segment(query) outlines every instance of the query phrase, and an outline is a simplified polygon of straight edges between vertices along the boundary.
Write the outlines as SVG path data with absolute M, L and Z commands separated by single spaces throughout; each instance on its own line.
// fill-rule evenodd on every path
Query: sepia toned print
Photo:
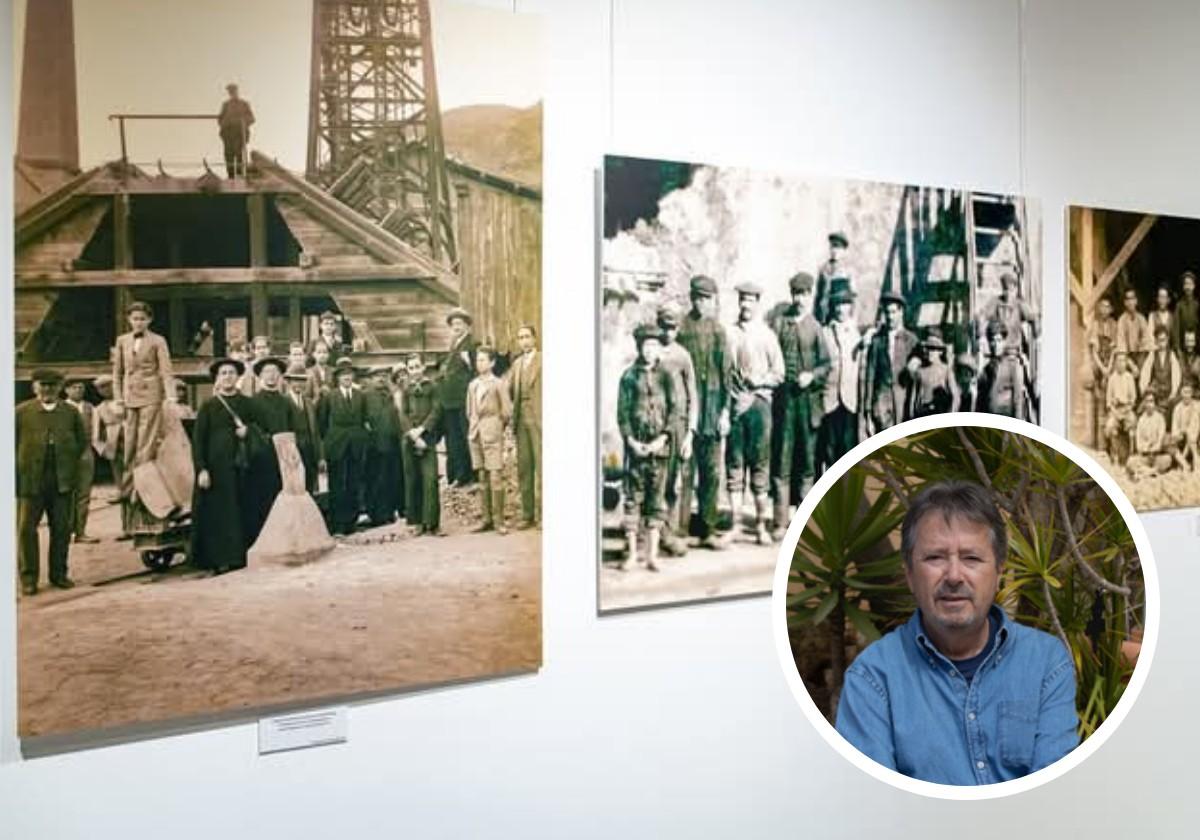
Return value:
M 17 450 L 19 735 L 66 736 L 533 670 L 540 666 L 541 380 L 541 92 L 536 19 L 433 0 L 233 3 L 89 4 L 40 0 L 18 4 L 20 104 L 15 180 L 15 357 Z M 223 37 L 175 41 L 173 62 L 136 27 L 113 27 L 134 6 L 161 31 L 214 31 Z M 512 71 L 500 78 L 488 69 L 503 57 Z M 515 53 L 494 43 L 499 33 L 521 47 Z
M 1036 422 L 1039 416 L 1040 218 L 1037 208 L 1019 196 L 931 187 L 779 175 L 697 164 L 611 156 L 606 158 L 600 308 L 600 453 L 602 485 L 599 599 L 601 611 L 767 592 L 775 549 L 794 511 L 821 473 L 860 441 L 907 419 L 954 411 L 987 411 Z
M 1069 373 L 1070 439 L 1098 459 L 1139 510 L 1200 506 L 1200 347 L 1200 299 L 1197 294 L 1200 259 L 1200 220 L 1084 207 L 1068 208 L 1070 301 L 1068 333 L 1071 351 Z

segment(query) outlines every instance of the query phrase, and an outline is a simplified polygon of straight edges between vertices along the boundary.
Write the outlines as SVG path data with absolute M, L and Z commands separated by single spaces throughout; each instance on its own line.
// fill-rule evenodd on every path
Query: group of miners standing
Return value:
M 353 533 L 361 524 L 379 526 L 405 519 L 415 535 L 442 535 L 437 444 L 445 439 L 447 481 L 465 487 L 481 481 L 482 531 L 505 532 L 504 435 L 510 425 L 516 440 L 523 529 L 536 527 L 541 468 L 541 367 L 534 326 L 524 325 L 516 332 L 519 349 L 502 379 L 496 370 L 499 353 L 471 337 L 471 314 L 456 307 L 446 319 L 454 338 L 434 377 L 418 352 L 396 366 L 357 367 L 343 338 L 341 316 L 329 311 L 319 317 L 319 335 L 307 344 L 293 341 L 287 359 L 272 355 L 270 337 L 260 336 L 208 365 L 214 393 L 195 410 L 187 405 L 187 386 L 175 378 L 167 340 L 150 330 L 152 307 L 139 300 L 126 308 L 130 331 L 119 336 L 113 351 L 114 372 L 91 381 L 101 400 L 96 406 L 85 400 L 86 378 L 66 378 L 53 369 L 37 370 L 32 375 L 35 397 L 18 406 L 16 413 L 19 555 L 23 592 L 34 595 L 39 581 L 38 527 L 44 515 L 50 528 L 49 582 L 59 589 L 74 586 L 66 570 L 70 542 L 97 542 L 86 530 L 96 456 L 110 460 L 122 508 L 122 538 L 155 522 L 139 492 L 138 466 L 154 462 L 160 475 L 178 471 L 180 447 L 166 444 L 175 435 L 186 435 L 182 450 L 193 475 L 191 563 L 217 574 L 243 567 L 295 469 L 281 463 L 280 452 L 295 453 L 304 473 L 300 489 L 320 502 L 322 536 Z
M 957 410 L 977 410 L 1036 420 L 1037 396 L 1030 358 L 1038 327 L 1033 309 L 1019 296 L 1017 273 L 1006 266 L 1000 273 L 1002 292 L 963 327 L 976 338 L 980 353 L 960 352 L 932 325 L 921 339 L 905 325 L 908 303 L 902 295 L 885 290 L 879 297 L 876 323 L 863 331 L 855 318 L 858 295 L 843 258 L 849 239 L 840 231 L 829 235 L 830 257 L 815 276 L 802 271 L 789 279 L 790 298 L 760 316 L 763 290 L 752 282 L 736 286 L 738 309 L 734 325 L 721 325 L 716 316 L 717 282 L 704 275 L 690 278 L 690 310 L 682 315 L 668 304 L 632 329 L 633 345 L 623 355 L 635 357 L 619 377 L 616 412 L 623 457 L 623 503 L 627 551 L 622 570 L 639 561 L 639 544 L 645 545 L 644 563 L 656 571 L 661 553 L 682 555 L 694 534 L 702 547 L 721 551 L 741 531 L 744 499 L 754 500 L 754 540 L 764 545 L 781 539 L 796 505 L 809 491 L 818 475 L 866 437 L 908 419 Z M 605 310 L 619 311 L 637 293 L 605 288 Z M 726 529 L 717 513 L 721 479 L 729 495 L 733 523 Z M 606 318 L 605 329 L 612 334 L 620 320 Z M 695 520 L 692 513 L 693 490 L 697 500 Z
M 1093 394 L 1093 437 L 1097 446 L 1105 449 L 1112 460 L 1137 479 L 1174 470 L 1200 471 L 1200 401 L 1196 400 L 1200 382 L 1200 353 L 1196 347 L 1200 324 L 1200 302 L 1196 298 L 1197 276 L 1188 270 L 1182 274 L 1176 291 L 1167 282 L 1156 286 L 1153 307 L 1143 316 L 1136 288 L 1127 287 L 1121 295 L 1122 313 L 1114 319 L 1112 301 L 1106 296 L 1097 301 L 1095 316 L 1087 330 L 1088 361 L 1091 369 L 1090 383 Z

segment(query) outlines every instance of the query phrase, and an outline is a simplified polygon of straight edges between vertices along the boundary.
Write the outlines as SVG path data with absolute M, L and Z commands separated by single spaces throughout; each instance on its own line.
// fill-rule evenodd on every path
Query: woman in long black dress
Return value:
M 247 538 L 247 483 L 243 472 L 237 468 L 236 459 L 239 442 L 246 434 L 246 425 L 256 421 L 252 400 L 239 392 L 238 380 L 244 371 L 243 362 L 223 357 L 209 366 L 214 382 L 214 395 L 198 409 L 193 435 L 192 447 L 196 478 L 193 506 L 192 564 L 217 574 L 245 567 L 249 542 Z

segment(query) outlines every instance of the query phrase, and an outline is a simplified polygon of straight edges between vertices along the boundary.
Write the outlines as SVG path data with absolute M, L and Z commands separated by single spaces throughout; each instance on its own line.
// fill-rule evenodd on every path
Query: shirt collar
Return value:
M 948 664 L 952 664 L 951 660 L 942 653 L 925 633 L 921 619 L 921 611 L 917 608 L 906 624 L 905 629 L 922 654 L 933 664 L 937 658 Z M 992 653 L 1005 646 L 1010 636 L 1011 621 L 1003 609 L 994 603 L 989 609 L 988 615 L 997 622 L 997 630 Z
M 50 412 L 55 410 L 58 404 L 58 401 L 48 404 L 39 401 L 39 405 L 43 411 Z

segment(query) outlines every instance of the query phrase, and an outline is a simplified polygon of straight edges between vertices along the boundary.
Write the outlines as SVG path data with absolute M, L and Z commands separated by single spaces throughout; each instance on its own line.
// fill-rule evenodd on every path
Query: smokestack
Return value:
M 17 155 L 19 160 L 34 167 L 75 171 L 79 170 L 79 150 L 73 12 L 73 0 L 28 0 L 26 12 Z

